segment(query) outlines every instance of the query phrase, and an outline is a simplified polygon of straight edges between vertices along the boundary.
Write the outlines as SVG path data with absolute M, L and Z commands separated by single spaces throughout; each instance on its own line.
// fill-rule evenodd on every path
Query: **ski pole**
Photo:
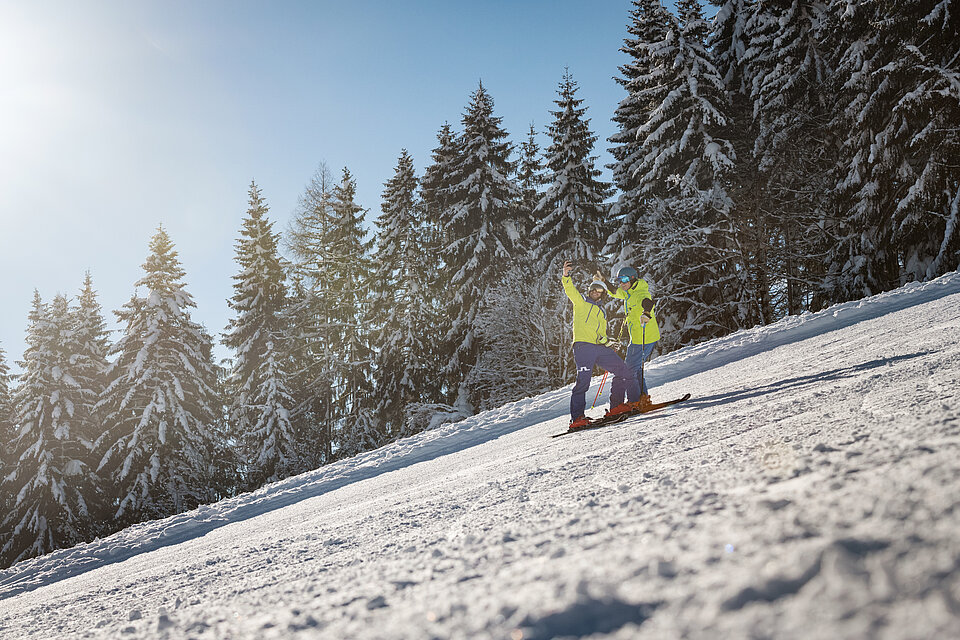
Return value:
M 643 390 L 645 385 L 644 378 L 644 364 L 645 356 L 644 358 L 645 346 L 645 322 L 642 326 L 642 339 L 641 362 L 641 369 L 640 367 L 641 376 L 640 380 L 641 386 L 641 395 L 643 395 Z
M 592 405 L 591 404 L 591 409 L 594 408 L 604 385 L 607 376 L 609 372 L 605 371 L 599 388 L 595 398 Z

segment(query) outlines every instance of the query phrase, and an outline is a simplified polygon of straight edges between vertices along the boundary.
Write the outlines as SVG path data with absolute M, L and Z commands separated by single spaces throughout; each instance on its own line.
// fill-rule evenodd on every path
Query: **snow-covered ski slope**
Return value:
M 691 392 L 693 399 L 668 411 L 560 439 L 547 438 L 566 427 L 569 387 L 527 399 L 196 511 L 130 528 L 108 538 L 17 565 L 0 573 L 0 638 L 655 638 L 960 638 L 960 272 L 933 281 L 779 322 L 657 358 L 647 369 L 655 401 Z

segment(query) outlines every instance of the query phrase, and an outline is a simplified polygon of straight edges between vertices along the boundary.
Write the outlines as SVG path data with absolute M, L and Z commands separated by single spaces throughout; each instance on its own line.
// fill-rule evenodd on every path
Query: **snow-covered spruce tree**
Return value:
M 341 283 L 336 282 L 332 268 L 336 258 L 330 250 L 335 224 L 332 206 L 333 176 L 326 164 L 322 163 L 299 198 L 295 216 L 289 226 L 286 241 L 294 263 L 290 269 L 291 303 L 287 313 L 288 325 L 292 330 L 291 356 L 294 364 L 293 387 L 296 409 L 292 418 L 300 442 L 307 448 L 314 467 L 333 461 L 333 440 L 334 416 L 336 355 L 333 350 L 337 330 L 332 311 L 334 298 Z
M 532 123 L 526 140 L 520 143 L 520 154 L 517 173 L 517 182 L 520 193 L 520 201 L 519 205 L 521 219 L 527 222 L 521 234 L 524 238 L 529 237 L 536 220 L 534 212 L 542 196 L 543 189 L 549 182 L 542 160 L 540 147 L 536 140 L 536 132 Z
M 600 253 L 611 230 L 607 217 L 607 206 L 603 203 L 612 193 L 611 185 L 599 180 L 600 172 L 595 165 L 596 159 L 592 154 L 597 137 L 590 131 L 583 100 L 576 96 L 578 85 L 566 69 L 558 87 L 557 110 L 551 111 L 554 120 L 547 129 L 551 142 L 545 153 L 547 188 L 541 197 L 534 212 L 536 223 L 531 236 L 536 239 L 531 273 L 557 274 L 564 260 L 572 260 L 576 268 L 575 276 L 588 278 L 605 262 Z M 555 278 L 550 278 L 552 286 L 547 289 L 545 307 L 561 313 L 562 323 L 558 330 L 546 333 L 543 349 L 552 356 L 547 361 L 549 378 L 560 383 L 571 379 L 573 364 L 570 356 L 568 328 L 572 319 L 572 309 Z M 523 339 L 514 346 L 518 350 L 524 350 Z
M 91 515 L 99 522 L 105 517 L 103 512 L 105 495 L 102 480 L 96 471 L 99 461 L 96 456 L 95 444 L 103 431 L 103 421 L 97 406 L 107 386 L 107 373 L 110 366 L 108 358 L 111 348 L 109 333 L 92 281 L 91 274 L 87 272 L 75 307 L 72 312 L 71 332 L 66 350 L 71 377 L 77 384 L 77 401 L 73 407 L 77 426 L 75 433 L 85 453 L 82 482 L 87 489 L 86 499 Z
M 497 283 L 489 288 L 477 316 L 476 327 L 478 337 L 484 345 L 476 365 L 468 374 L 468 382 L 481 396 L 480 410 L 494 408 L 505 403 L 532 396 L 560 386 L 571 378 L 563 378 L 557 367 L 556 336 L 563 335 L 564 357 L 570 352 L 569 325 L 565 321 L 556 293 L 559 286 L 559 278 L 543 277 L 543 273 L 531 264 L 518 263 L 510 267 Z
M 5 351 L 0 345 L 0 446 L 2 450 L 0 454 L 0 479 L 5 475 L 3 471 L 10 462 L 10 444 L 14 437 L 13 404 L 10 369 L 7 363 Z
M 288 344 L 283 313 L 286 300 L 285 272 L 278 251 L 279 234 L 273 233 L 273 224 L 267 217 L 269 209 L 258 186 L 252 181 L 249 190 L 248 207 L 236 245 L 235 259 L 241 270 L 234 277 L 234 296 L 227 302 L 236 315 L 230 322 L 223 337 L 224 344 L 235 351 L 228 384 L 231 398 L 227 417 L 233 436 L 238 440 L 245 469 L 244 483 L 249 489 L 309 470 L 309 457 L 304 456 L 291 421 L 295 401 L 288 388 L 289 373 Z
M 654 105 L 647 121 L 638 128 L 637 160 L 633 165 L 637 196 L 643 200 L 645 207 L 628 234 L 610 237 L 607 244 L 616 251 L 613 265 L 633 263 L 644 272 L 654 289 L 662 333 L 661 348 L 668 349 L 713 337 L 756 322 L 756 306 L 743 268 L 736 223 L 731 217 L 731 203 L 725 188 L 725 176 L 734 166 L 735 157 L 731 142 L 726 137 L 726 101 L 722 81 L 704 46 L 708 28 L 697 0 L 684 0 L 679 4 L 680 20 L 670 19 L 662 40 L 648 45 L 649 78 L 637 78 L 638 101 Z
M 749 47 L 746 25 L 755 7 L 753 0 L 711 0 L 718 8 L 707 43 L 725 87 L 727 95 L 727 135 L 735 150 L 734 167 L 726 174 L 725 187 L 731 201 L 731 218 L 738 228 L 738 244 L 743 253 L 741 261 L 757 304 L 758 321 L 765 324 L 773 321 L 783 315 L 783 310 L 774 306 L 773 287 L 784 288 L 779 283 L 778 255 L 773 249 L 779 244 L 778 231 L 767 213 L 769 208 L 764 201 L 763 189 L 764 185 L 754 154 L 757 132 L 753 118 L 753 107 L 746 75 L 745 54 Z
M 20 426 L 14 445 L 15 463 L 3 480 L 4 493 L 13 499 L 0 524 L 0 563 L 4 566 L 87 540 L 93 530 L 88 498 L 99 489 L 95 481 L 91 482 L 88 464 L 90 443 L 81 440 L 83 398 L 80 385 L 73 377 L 71 355 L 74 324 L 66 296 L 58 295 L 48 307 L 35 292 L 27 335 L 27 346 L 21 366 L 25 373 L 16 394 L 17 422 Z
M 955 1 L 837 2 L 832 7 L 844 45 L 836 67 L 841 109 L 834 121 L 834 132 L 843 142 L 836 170 L 839 177 L 838 204 L 844 216 L 840 239 L 831 253 L 828 288 L 832 301 L 854 299 L 894 287 L 911 280 L 925 280 L 955 269 L 960 262 L 960 169 L 955 159 L 960 156 L 960 10 Z
M 8 494 L 2 480 L 12 468 L 14 459 L 12 450 L 15 436 L 13 417 L 13 404 L 11 386 L 11 378 L 4 350 L 0 346 L 0 509 L 2 513 L 8 512 L 11 498 Z
M 532 233 L 536 240 L 536 266 L 543 272 L 558 268 L 564 260 L 570 260 L 593 273 L 603 262 L 600 253 L 609 230 L 606 224 L 606 207 L 604 202 L 612 193 L 611 185 L 600 180 L 601 171 L 595 167 L 596 158 L 592 154 L 597 137 L 590 131 L 583 100 L 576 96 L 578 85 L 567 69 L 558 87 L 557 110 L 551 112 L 554 118 L 547 131 L 552 141 L 546 152 L 548 187 L 538 203 L 534 214 L 537 221 Z
M 123 334 L 111 352 L 117 357 L 110 371 L 110 381 L 100 404 L 106 429 L 97 444 L 103 452 L 99 467 L 112 490 L 113 522 L 120 527 L 145 520 L 160 518 L 199 506 L 212 497 L 211 485 L 213 445 L 209 433 L 217 418 L 216 373 L 212 360 L 212 340 L 203 327 L 193 321 L 188 310 L 196 306 L 183 281 L 185 273 L 168 234 L 161 226 L 150 241 L 150 254 L 143 265 L 145 275 L 135 285 L 143 288 L 143 295 L 134 294 L 116 315 L 124 326 Z
M 382 196 L 381 213 L 377 220 L 378 229 L 374 262 L 377 276 L 373 281 L 374 300 L 372 306 L 376 311 L 372 324 L 377 332 L 376 343 L 378 347 L 375 370 L 375 396 L 388 438 L 401 435 L 406 406 L 423 398 L 420 386 L 423 381 L 436 374 L 423 357 L 430 349 L 427 333 L 432 314 L 431 296 L 422 279 L 425 258 L 420 246 L 422 231 L 422 207 L 417 193 L 418 185 L 412 158 L 404 148 L 400 154 L 394 174 L 386 183 Z
M 471 97 L 462 119 L 464 129 L 458 140 L 458 154 L 451 166 L 449 187 L 445 195 L 448 209 L 441 212 L 445 245 L 442 254 L 445 268 L 444 284 L 452 292 L 450 309 L 452 324 L 445 339 L 449 357 L 444 368 L 448 388 L 456 391 L 456 406 L 468 416 L 480 398 L 466 383 L 466 375 L 475 364 L 481 346 L 476 337 L 475 323 L 480 303 L 488 287 L 494 285 L 514 256 L 514 247 L 519 237 L 518 208 L 519 190 L 512 177 L 516 166 L 510 159 L 512 145 L 505 140 L 508 134 L 501 126 L 502 118 L 493 115 L 494 101 L 481 83 Z
M 629 34 L 620 50 L 628 56 L 628 61 L 619 67 L 620 75 L 614 78 L 628 93 L 619 103 L 612 118 L 619 130 L 607 140 L 614 145 L 609 150 L 616 161 L 608 166 L 612 170 L 614 182 L 620 193 L 610 212 L 610 218 L 615 227 L 609 239 L 608 248 L 622 250 L 633 246 L 634 234 L 638 219 L 646 209 L 643 196 L 638 192 L 640 163 L 644 158 L 642 144 L 637 132 L 649 120 L 652 110 L 663 101 L 654 90 L 668 69 L 655 66 L 649 48 L 662 41 L 674 19 L 658 0 L 634 0 L 627 29 Z M 633 255 L 622 258 L 628 262 L 633 262 Z
M 419 188 L 420 209 L 419 238 L 416 248 L 418 255 L 419 270 L 416 275 L 420 284 L 423 318 L 419 337 L 421 341 L 416 351 L 412 352 L 410 366 L 423 372 L 423 378 L 417 381 L 420 396 L 406 405 L 401 430 L 391 436 L 396 437 L 407 437 L 443 420 L 449 421 L 466 416 L 443 401 L 452 395 L 447 388 L 449 381 L 443 370 L 448 361 L 445 339 L 449 332 L 455 313 L 453 300 L 454 292 L 445 279 L 447 275 L 442 258 L 443 248 L 447 246 L 444 222 L 451 217 L 449 198 L 453 168 L 459 154 L 457 136 L 449 123 L 444 123 L 437 134 L 438 145 L 431 151 L 431 163 L 425 169 Z
M 816 296 L 822 289 L 824 260 L 835 218 L 830 205 L 831 182 L 829 172 L 834 163 L 835 145 L 829 134 L 830 113 L 834 100 L 830 90 L 829 52 L 822 47 L 822 26 L 827 16 L 826 5 L 818 0 L 758 0 L 745 26 L 749 45 L 743 58 L 751 98 L 756 136 L 754 150 L 760 181 L 756 196 L 766 209 L 762 216 L 773 232 L 777 282 L 771 286 L 782 294 L 773 303 L 781 312 L 793 314 L 823 305 Z
M 296 281 L 304 288 L 291 309 L 297 331 L 294 349 L 304 366 L 298 373 L 296 422 L 301 424 L 299 431 L 317 443 L 316 464 L 323 464 L 334 460 L 346 443 L 345 453 L 354 447 L 348 443 L 356 437 L 349 433 L 348 418 L 370 392 L 370 355 L 368 338 L 365 333 L 370 271 L 368 250 L 372 242 L 365 240 L 366 231 L 361 227 L 363 209 L 354 202 L 356 184 L 346 168 L 338 184 L 326 166 L 322 165 L 301 197 L 295 219 L 291 224 L 288 243 L 295 261 Z
M 367 239 L 368 232 L 363 226 L 365 209 L 355 202 L 357 184 L 349 170 L 343 168 L 340 182 L 334 185 L 331 204 L 334 217 L 335 244 L 330 248 L 337 259 L 331 266 L 335 280 L 339 285 L 339 294 L 334 299 L 334 321 L 337 325 L 336 350 L 340 357 L 337 372 L 338 404 L 335 408 L 339 413 L 335 435 L 336 457 L 347 457 L 378 447 L 384 437 L 370 410 L 373 390 L 372 369 L 373 357 L 371 323 L 380 310 L 371 305 L 371 280 L 379 275 L 374 270 L 370 252 L 375 239 Z

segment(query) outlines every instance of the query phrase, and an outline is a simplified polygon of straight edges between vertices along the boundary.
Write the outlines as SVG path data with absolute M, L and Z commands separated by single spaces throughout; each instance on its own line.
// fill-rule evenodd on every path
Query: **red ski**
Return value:
M 594 429 L 621 422 L 632 417 L 653 412 L 682 402 L 688 400 L 692 395 L 688 393 L 681 397 L 673 400 L 658 403 L 654 403 L 643 408 L 629 412 L 625 412 L 611 417 L 605 417 L 591 420 L 590 424 L 579 428 L 552 435 L 549 437 L 554 438 L 570 434 Z

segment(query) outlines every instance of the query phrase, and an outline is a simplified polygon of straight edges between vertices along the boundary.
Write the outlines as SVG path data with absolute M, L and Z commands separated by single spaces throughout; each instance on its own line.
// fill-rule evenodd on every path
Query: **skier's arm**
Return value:
M 583 296 L 578 291 L 572 281 L 570 274 L 572 268 L 572 264 L 569 260 L 564 262 L 561 281 L 565 292 L 567 296 L 571 301 L 575 307 L 584 302 Z
M 615 294 L 618 289 L 614 284 L 607 282 L 602 273 L 598 270 L 595 274 L 593 279 L 594 281 L 603 283 L 606 288 L 608 292 L 611 296 L 615 296 Z
M 583 297 L 579 292 L 574 284 L 573 285 L 572 278 L 568 275 L 562 276 L 562 285 L 567 296 L 575 306 L 576 306 L 584 302 Z

